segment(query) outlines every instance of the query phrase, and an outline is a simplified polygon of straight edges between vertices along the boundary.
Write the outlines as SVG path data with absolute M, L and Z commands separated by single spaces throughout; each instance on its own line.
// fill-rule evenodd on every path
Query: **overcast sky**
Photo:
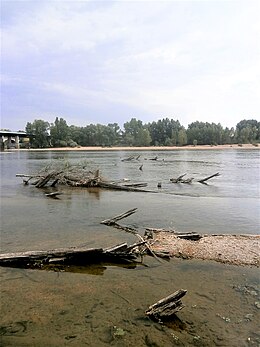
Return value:
M 233 127 L 242 119 L 260 119 L 260 1 L 245 0 L 241 1 L 123 1 L 95 1 L 39 0 L 25 1 L 1 0 L 2 49 L 1 54 L 1 127 L 13 130 L 24 130 L 26 123 L 39 118 L 53 123 L 56 117 L 63 117 L 69 125 L 85 126 L 91 123 L 107 124 L 117 122 L 122 127 L 124 123 L 134 117 L 141 120 L 145 123 L 167 117 L 177 119 L 185 126 L 196 120 L 220 123 L 224 126 Z

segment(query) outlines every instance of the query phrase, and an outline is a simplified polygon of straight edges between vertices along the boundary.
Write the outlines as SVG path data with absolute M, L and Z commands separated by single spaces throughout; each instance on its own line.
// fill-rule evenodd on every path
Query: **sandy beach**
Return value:
M 13 149 L 11 150 L 30 151 L 51 151 L 49 150 L 56 151 L 139 151 L 137 150 L 144 151 L 162 151 L 185 150 L 217 150 L 248 149 L 260 149 L 260 146 L 255 146 L 251 144 L 246 144 L 240 145 L 235 144 L 231 145 L 221 145 L 213 146 L 209 145 L 185 146 L 180 147 L 174 146 L 160 146 L 138 147 L 123 147 L 125 146 L 117 147 L 105 147 L 99 146 L 77 147 L 71 148 L 73 147 L 68 147 L 46 148 L 41 148 L 19 149 Z

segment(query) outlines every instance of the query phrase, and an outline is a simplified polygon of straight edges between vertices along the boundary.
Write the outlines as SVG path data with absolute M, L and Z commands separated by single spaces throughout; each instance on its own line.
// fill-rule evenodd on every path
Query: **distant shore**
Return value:
M 216 150 L 231 149 L 229 150 L 236 149 L 260 149 L 260 146 L 254 146 L 251 144 L 246 144 L 240 145 L 234 144 L 232 145 L 222 145 L 212 146 L 208 145 L 186 146 L 179 147 L 175 146 L 160 146 L 138 147 L 123 147 L 125 146 L 117 147 L 110 147 L 94 146 L 90 146 L 85 147 L 83 146 L 73 148 L 71 147 L 43 148 L 19 149 L 11 149 L 7 151 L 139 151 L 137 150 L 144 151 L 163 151 L 186 150 Z

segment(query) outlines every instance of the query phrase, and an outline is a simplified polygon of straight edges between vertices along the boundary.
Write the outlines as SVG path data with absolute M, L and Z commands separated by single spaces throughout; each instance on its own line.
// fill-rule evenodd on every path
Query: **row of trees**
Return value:
M 109 123 L 108 125 L 96 124 L 91 124 L 84 127 L 80 127 L 72 125 L 68 126 L 66 120 L 56 117 L 55 121 L 51 124 L 43 120 L 35 120 L 31 123 L 27 122 L 26 131 L 30 136 L 30 142 L 31 146 L 36 148 L 53 147 L 63 147 L 68 146 L 72 147 L 81 146 L 170 146 L 201 145 L 215 145 L 239 143 L 256 143 L 260 142 L 260 123 L 256 120 L 243 120 L 238 123 L 235 128 L 223 128 L 221 124 L 195 121 L 189 124 L 187 129 L 176 120 L 165 118 L 145 124 L 140 120 L 133 118 L 124 124 L 122 131 L 117 123 Z

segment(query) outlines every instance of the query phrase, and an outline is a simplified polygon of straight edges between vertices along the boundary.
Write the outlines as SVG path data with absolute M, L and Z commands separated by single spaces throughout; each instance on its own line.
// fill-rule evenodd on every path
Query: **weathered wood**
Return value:
M 55 187 L 59 180 L 59 178 L 56 178 L 52 183 L 50 186 L 53 187 Z
M 122 162 L 127 161 L 131 161 L 135 159 L 135 156 L 130 156 L 121 160 Z
M 0 266 L 7 267 L 11 267 L 40 269 L 48 267 L 48 264 L 54 263 L 66 266 L 71 265 L 76 265 L 74 266 L 82 265 L 82 266 L 95 263 L 106 262 L 117 263 L 136 262 L 136 254 L 132 252 L 132 249 L 137 247 L 138 243 L 128 247 L 126 243 L 105 249 L 101 248 L 70 248 L 42 251 L 32 251 L 13 253 L 0 254 Z
M 48 197 L 55 198 L 59 195 L 62 195 L 64 193 L 60 192 L 52 192 L 50 193 L 46 193 L 45 196 Z
M 183 239 L 196 241 L 202 238 L 202 236 L 196 233 L 184 233 L 182 234 L 177 234 L 176 236 L 179 238 Z
M 137 211 L 137 208 L 132 208 L 134 209 L 131 209 L 123 213 L 112 218 L 108 219 L 102 221 L 101 224 L 109 225 L 113 225 L 114 224 L 118 221 L 123 219 L 133 214 Z
M 125 191 L 140 192 L 145 192 L 156 193 L 156 191 L 147 190 L 134 187 L 128 187 L 124 185 L 120 185 L 112 183 L 106 182 L 99 182 L 98 185 L 99 187 L 108 189 L 112 189 Z
M 146 228 L 146 231 L 151 232 L 159 233 L 160 232 L 166 232 L 174 234 L 176 237 L 189 240 L 198 240 L 204 237 L 196 232 L 180 232 L 173 230 L 166 229 L 150 228 Z
M 137 211 L 137 208 L 133 208 L 133 209 L 127 211 L 121 214 L 110 219 L 105 220 L 100 223 L 105 225 L 112 226 L 118 229 L 123 230 L 127 232 L 133 233 L 141 242 L 145 243 L 145 246 L 147 250 L 147 253 L 151 255 L 156 258 L 160 263 L 161 261 L 154 251 L 151 248 L 149 244 L 138 232 L 135 228 L 127 226 L 123 226 L 117 223 L 117 221 L 127 217 L 130 215 L 131 215 Z
M 185 179 L 181 180 L 181 183 L 188 184 L 193 183 L 191 182 L 195 179 L 193 178 L 187 178 L 189 179 Z
M 180 300 L 187 292 L 187 290 L 181 289 L 160 300 L 148 308 L 145 313 L 150 317 L 160 321 L 166 318 L 168 318 L 175 314 L 183 308 L 186 306 Z
M 147 227 L 144 229 L 150 232 L 156 232 L 154 233 L 164 232 L 168 232 L 173 233 L 176 231 L 162 228 L 155 228 Z
M 149 184 L 147 183 L 131 183 L 133 184 L 130 183 L 128 184 L 123 184 L 123 186 L 128 187 L 145 187 Z
M 147 190 L 142 188 L 147 187 L 148 183 L 142 183 L 122 184 L 122 182 L 111 182 L 103 180 L 100 174 L 99 169 L 94 171 L 86 171 L 84 166 L 82 168 L 75 166 L 70 166 L 64 166 L 62 170 L 52 169 L 51 171 L 51 167 L 47 167 L 44 173 L 40 172 L 39 174 L 28 175 L 24 174 L 16 174 L 17 177 L 22 177 L 31 179 L 33 178 L 36 180 L 32 184 L 39 188 L 43 188 L 48 184 L 52 187 L 56 186 L 57 183 L 74 187 L 95 187 L 109 189 L 126 191 L 135 192 L 148 192 L 155 193 L 158 191 L 152 190 Z M 136 159 L 133 155 L 132 157 L 127 158 L 130 160 Z
M 16 177 L 33 178 L 43 177 L 45 175 L 35 174 L 31 175 L 27 174 L 21 174 L 17 173 L 16 176 Z
M 169 180 L 173 183 L 181 183 L 183 178 L 186 174 L 187 173 L 181 175 L 176 178 L 172 178 Z
M 220 173 L 218 172 L 205 178 L 197 181 L 200 183 L 204 183 L 210 179 L 214 177 L 216 177 L 220 176 Z
M 104 249 L 104 252 L 110 252 L 121 251 L 125 251 L 127 248 L 127 243 L 123 243 L 118 245 L 117 245 Z
M 41 178 L 35 186 L 38 188 L 42 188 L 52 179 L 54 179 L 52 178 L 56 176 L 60 173 L 50 172 L 52 173 L 47 174 L 45 177 Z

